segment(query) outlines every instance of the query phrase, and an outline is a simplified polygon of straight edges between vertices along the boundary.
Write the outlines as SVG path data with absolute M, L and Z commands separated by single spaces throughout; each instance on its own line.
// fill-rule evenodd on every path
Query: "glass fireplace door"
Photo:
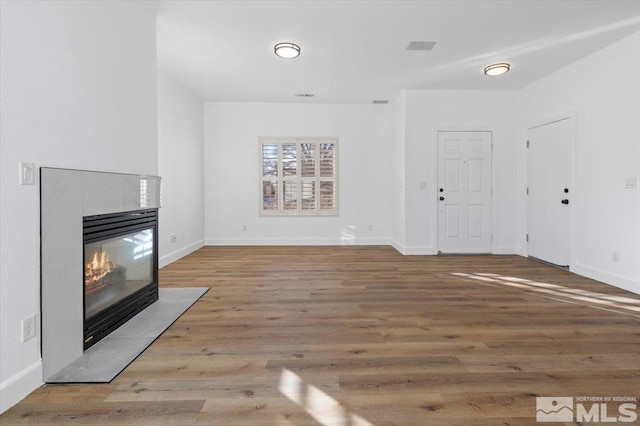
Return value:
M 98 241 L 86 243 L 84 248 L 85 270 L 85 284 L 84 305 L 85 319 L 88 319 L 106 310 L 154 281 L 154 228 L 150 228 L 131 232 L 125 235 L 104 239 Z

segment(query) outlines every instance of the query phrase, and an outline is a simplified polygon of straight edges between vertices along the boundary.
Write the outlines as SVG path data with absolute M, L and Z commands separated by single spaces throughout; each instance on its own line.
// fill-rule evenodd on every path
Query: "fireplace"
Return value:
M 84 264 L 83 294 L 84 316 L 84 349 L 86 350 L 158 299 L 157 209 L 90 216 L 83 217 Z
M 41 345 L 43 376 L 43 382 L 56 382 L 66 367 L 83 357 L 86 349 L 95 349 L 95 342 L 119 338 L 116 328 L 158 299 L 158 210 L 161 206 L 161 178 L 156 176 L 114 173 L 41 167 L 40 171 L 41 315 Z M 109 282 L 116 287 L 107 290 Z M 85 287 L 89 287 L 89 295 L 85 295 Z

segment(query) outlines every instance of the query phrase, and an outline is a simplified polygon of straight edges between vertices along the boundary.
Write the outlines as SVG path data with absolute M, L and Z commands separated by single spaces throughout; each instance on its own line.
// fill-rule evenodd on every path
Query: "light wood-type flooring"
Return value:
M 237 425 L 377 425 L 536 425 L 536 397 L 640 397 L 640 296 L 519 256 L 403 256 L 387 246 L 343 246 L 339 247 L 206 247 L 160 270 L 161 287 L 204 286 L 212 288 L 109 385 L 45 385 L 0 417 L 0 424 Z M 610 402 L 607 413 L 617 412 L 618 403 Z

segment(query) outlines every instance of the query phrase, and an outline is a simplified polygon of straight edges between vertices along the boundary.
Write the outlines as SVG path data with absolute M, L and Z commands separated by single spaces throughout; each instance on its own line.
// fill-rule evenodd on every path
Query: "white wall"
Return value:
M 4 411 L 42 383 L 39 328 L 37 338 L 21 343 L 21 319 L 40 313 L 39 234 L 39 185 L 18 186 L 18 161 L 34 162 L 37 167 L 43 166 L 145 174 L 157 174 L 156 70 L 155 49 L 155 12 L 153 4 L 116 2 L 4 2 L 0 2 L 0 60 L 2 64 L 0 83 L 1 146 L 0 197 L 0 411 Z
M 635 177 L 640 184 L 640 33 L 636 33 L 529 86 L 519 93 L 519 168 L 524 171 L 526 164 L 526 150 L 524 146 L 528 127 L 553 116 L 571 111 L 575 112 L 575 194 L 572 200 L 575 221 L 574 228 L 571 269 L 576 272 L 635 292 L 640 294 L 640 190 L 623 188 L 625 177 Z M 520 215 L 526 218 L 526 198 L 520 201 Z M 612 251 L 620 252 L 620 262 L 615 264 L 612 260 Z M 520 177 L 519 187 L 523 188 L 527 184 L 524 172 Z M 520 234 L 524 234 L 527 224 L 523 221 Z
M 205 103 L 205 223 L 207 244 L 386 244 L 390 242 L 391 207 L 391 107 L 387 105 L 273 104 L 242 103 Z M 339 217 L 259 217 L 260 187 L 259 136 L 323 136 L 339 138 Z M 247 225 L 247 231 L 243 231 L 243 225 Z
M 159 234 L 159 262 L 162 267 L 190 253 L 204 245 L 204 169 L 203 154 L 204 150 L 203 139 L 203 102 L 165 75 L 158 73 L 158 170 L 162 178 L 162 207 L 159 212 L 160 219 Z M 171 236 L 175 236 L 175 242 L 171 242 Z
M 437 254 L 437 130 L 491 130 L 494 147 L 492 173 L 494 194 L 493 201 L 493 228 L 494 232 L 493 253 L 500 254 L 515 253 L 519 251 L 517 240 L 517 218 L 516 117 L 515 113 L 516 97 L 514 92 L 496 91 L 406 90 L 405 95 L 405 183 L 404 188 L 406 219 L 406 245 L 399 250 L 406 254 Z M 420 182 L 426 182 L 426 189 L 421 189 Z
M 406 135 L 406 95 L 404 90 L 392 101 L 392 162 L 392 239 L 391 243 L 398 251 L 403 252 L 406 245 L 406 211 L 405 188 L 405 171 L 406 155 L 405 151 Z

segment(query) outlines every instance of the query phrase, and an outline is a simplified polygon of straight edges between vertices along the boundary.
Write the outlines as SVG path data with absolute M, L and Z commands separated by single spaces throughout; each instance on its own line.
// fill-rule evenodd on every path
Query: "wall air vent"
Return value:
M 428 51 L 432 50 L 436 43 L 437 42 L 429 41 L 411 41 L 408 45 L 406 49 L 406 50 L 413 51 Z
M 388 104 L 389 102 L 389 100 L 373 100 L 372 104 Z
M 293 96 L 298 97 L 308 98 L 313 97 L 316 95 L 309 93 L 298 93 Z

